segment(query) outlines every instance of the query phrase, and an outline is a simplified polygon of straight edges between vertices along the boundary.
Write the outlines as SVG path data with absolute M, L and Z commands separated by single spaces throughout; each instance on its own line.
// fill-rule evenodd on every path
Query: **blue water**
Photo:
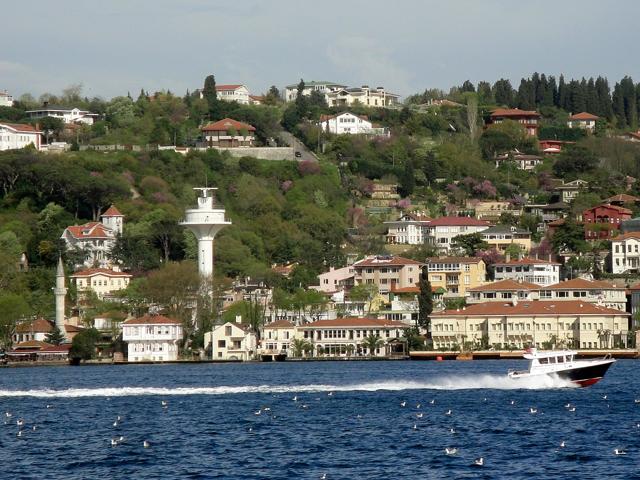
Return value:
M 324 473 L 327 479 L 540 479 L 569 479 L 640 478 L 640 410 L 637 362 L 622 360 L 613 366 L 603 381 L 590 388 L 576 389 L 557 382 L 516 384 L 505 378 L 506 369 L 526 366 L 519 361 L 433 362 L 344 362 L 56 367 L 1 369 L 0 374 L 0 461 L 4 478 L 90 479 L 99 478 L 154 479 L 160 478 L 281 479 L 289 478 L 320 479 Z M 24 418 L 23 435 L 18 438 L 16 420 Z M 457 455 L 445 456 L 444 447 L 457 447 Z M 486 460 L 482 468 L 470 464 L 481 455 Z M 614 448 L 625 448 L 627 456 L 614 456 Z M 574 413 L 564 407 L 568 402 L 577 407 Z M 111 447 L 111 438 L 125 438 Z

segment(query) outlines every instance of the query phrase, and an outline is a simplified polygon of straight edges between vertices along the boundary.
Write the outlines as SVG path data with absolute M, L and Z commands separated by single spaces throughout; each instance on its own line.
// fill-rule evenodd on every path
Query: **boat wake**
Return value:
M 549 376 L 539 376 L 515 381 L 503 375 L 481 375 L 479 376 L 463 376 L 439 377 L 429 381 L 409 381 L 401 380 L 339 385 L 318 384 L 302 385 L 219 386 L 211 387 L 132 387 L 74 388 L 60 390 L 50 389 L 15 390 L 0 390 L 0 397 L 70 398 L 89 397 L 167 396 L 250 394 L 271 394 L 309 392 L 358 392 L 421 390 L 450 390 L 491 389 L 502 390 L 575 388 L 572 382 Z

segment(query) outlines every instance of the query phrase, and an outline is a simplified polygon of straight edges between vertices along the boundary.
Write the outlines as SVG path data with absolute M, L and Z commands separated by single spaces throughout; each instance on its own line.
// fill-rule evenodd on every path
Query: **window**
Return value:
M 224 340 L 218 340 L 218 348 L 225 348 L 226 346 L 226 341 Z
M 231 336 L 232 334 L 232 326 L 226 326 L 225 329 L 225 336 Z

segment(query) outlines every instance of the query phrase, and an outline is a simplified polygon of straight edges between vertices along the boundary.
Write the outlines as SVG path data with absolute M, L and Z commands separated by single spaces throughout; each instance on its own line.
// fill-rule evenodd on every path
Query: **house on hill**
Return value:
M 354 134 L 374 136 L 389 136 L 390 132 L 386 128 L 375 126 L 369 121 L 367 116 L 354 114 L 349 112 L 345 112 L 335 115 L 321 115 L 318 125 L 323 131 L 337 135 L 348 134 Z
M 434 288 L 441 288 L 446 290 L 445 297 L 464 297 L 467 293 L 467 291 L 482 285 L 486 282 L 486 264 L 481 258 L 473 257 L 436 257 L 427 259 L 426 265 L 428 274 L 429 281 Z
M 623 207 L 611 204 L 600 205 L 584 210 L 582 214 L 582 220 L 584 225 L 585 235 L 585 239 L 590 241 L 601 240 L 609 240 L 614 237 L 619 233 L 622 222 L 631 219 L 632 211 Z
M 304 83 L 304 87 L 302 94 L 306 96 L 311 95 L 311 93 L 315 91 L 320 93 L 325 97 L 327 93 L 348 87 L 342 84 L 326 81 L 309 81 Z M 285 87 L 284 98 L 286 102 L 291 102 L 296 100 L 297 96 L 298 84 L 292 84 Z
M 85 295 L 90 292 L 95 293 L 99 299 L 103 300 L 113 298 L 113 294 L 118 291 L 125 289 L 129 284 L 132 275 L 127 273 L 110 269 L 100 268 L 94 268 L 78 271 L 71 275 L 70 280 L 76 284 L 77 291 L 80 296 Z
M 256 128 L 251 125 L 230 118 L 226 118 L 216 122 L 210 123 L 202 127 L 201 129 L 205 146 L 209 148 L 216 147 L 228 148 L 233 147 L 250 147 L 254 144 Z
M 389 92 L 382 87 L 371 88 L 364 84 L 362 87 L 354 87 L 338 89 L 325 93 L 327 104 L 331 107 L 348 107 L 355 104 L 371 107 L 379 108 L 395 106 L 399 104 L 400 95 Z
M 462 217 L 446 216 L 430 220 L 426 227 L 426 243 L 434 246 L 446 253 L 451 252 L 453 240 L 457 236 L 483 232 L 492 225 L 487 221 L 469 217 Z
M 0 122 L 0 151 L 25 148 L 31 144 L 37 150 L 41 150 L 41 142 L 42 132 L 31 125 L 2 122 Z
M 216 85 L 216 92 L 218 100 L 227 101 L 234 101 L 245 105 L 250 103 L 250 94 L 248 89 L 245 85 L 239 84 L 232 84 L 226 85 Z
M 69 108 L 61 106 L 49 105 L 49 102 L 44 102 L 43 106 L 38 109 L 26 111 L 30 119 L 38 119 L 48 117 L 56 118 L 61 120 L 66 124 L 70 124 L 79 123 L 88 125 L 92 125 L 99 115 L 94 113 L 76 108 Z
M 542 286 L 547 286 L 559 282 L 560 272 L 560 263 L 549 260 L 545 260 L 527 257 L 518 259 L 510 259 L 508 255 L 505 261 L 495 263 L 495 281 L 511 279 L 512 280 L 536 284 Z
M 506 120 L 510 120 L 518 123 L 522 125 L 528 135 L 533 137 L 537 136 L 537 133 L 541 116 L 537 111 L 529 111 L 517 109 L 511 109 L 500 108 L 493 110 L 489 116 L 489 124 L 500 124 Z
M 587 112 L 580 112 L 580 113 L 569 116 L 567 123 L 568 128 L 578 128 L 583 129 L 589 132 L 589 133 L 593 133 L 595 130 L 596 123 L 599 118 L 598 116 L 591 114 Z
M 377 286 L 380 293 L 384 295 L 396 288 L 400 288 L 414 286 L 418 281 L 421 269 L 424 264 L 414 260 L 396 256 L 370 256 L 353 264 L 354 276 L 354 281 L 355 285 L 366 284 L 372 284 Z

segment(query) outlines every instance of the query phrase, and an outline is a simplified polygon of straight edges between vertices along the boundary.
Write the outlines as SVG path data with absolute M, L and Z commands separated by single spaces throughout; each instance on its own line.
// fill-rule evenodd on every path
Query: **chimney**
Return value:
M 510 253 L 506 253 L 505 259 L 506 263 L 509 263 L 510 261 Z
M 238 324 L 242 323 L 242 316 L 240 315 L 236 315 L 235 320 L 236 323 Z
M 47 100 L 43 102 L 43 106 L 46 110 L 47 109 L 49 105 L 49 101 Z

